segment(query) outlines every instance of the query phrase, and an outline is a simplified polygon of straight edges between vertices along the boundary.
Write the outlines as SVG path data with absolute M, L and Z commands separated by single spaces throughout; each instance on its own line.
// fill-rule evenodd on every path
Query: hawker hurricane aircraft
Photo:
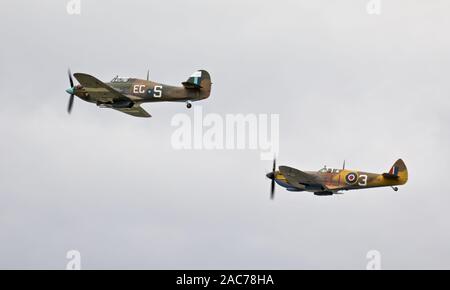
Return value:
M 132 78 L 121 78 L 117 76 L 110 83 L 105 83 L 90 75 L 83 73 L 75 73 L 73 76 L 78 80 L 79 84 L 75 86 L 72 77 L 70 70 L 68 72 L 71 87 L 65 91 L 70 95 L 68 107 L 68 112 L 71 112 L 75 96 L 87 102 L 94 103 L 103 108 L 111 108 L 130 115 L 138 117 L 152 117 L 141 106 L 142 103 L 151 102 L 185 102 L 188 108 L 192 107 L 191 102 L 205 99 L 210 96 L 211 88 L 211 81 L 209 73 L 204 70 L 199 70 L 192 74 L 180 87 L 166 85 L 150 81 L 147 73 L 147 80 Z
M 333 169 L 325 167 L 318 171 L 301 171 L 297 169 L 285 166 L 281 166 L 276 171 L 276 160 L 274 160 L 272 172 L 266 174 L 267 178 L 271 179 L 271 198 L 274 199 L 275 183 L 285 188 L 289 191 L 305 191 L 312 192 L 316 195 L 323 196 L 337 194 L 343 191 L 379 187 L 392 187 L 394 191 L 398 191 L 397 185 L 402 185 L 406 183 L 408 179 L 408 173 L 407 168 L 403 160 L 399 159 L 393 165 L 389 172 L 380 174 L 345 169 L 345 161 L 342 169 Z

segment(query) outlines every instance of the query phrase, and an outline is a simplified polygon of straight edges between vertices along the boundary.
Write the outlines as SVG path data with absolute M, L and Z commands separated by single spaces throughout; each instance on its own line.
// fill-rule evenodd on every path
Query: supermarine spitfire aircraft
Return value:
M 325 167 L 318 171 L 301 171 L 297 169 L 286 166 L 281 166 L 276 171 L 276 160 L 274 160 L 272 172 L 268 173 L 266 177 L 272 180 L 271 185 L 271 198 L 274 199 L 275 183 L 285 188 L 289 191 L 305 191 L 312 192 L 316 195 L 321 196 L 331 195 L 341 193 L 341 191 L 353 190 L 377 187 L 392 187 L 394 191 L 398 191 L 397 185 L 404 185 L 408 179 L 408 173 L 407 168 L 403 160 L 399 159 L 394 164 L 388 173 L 377 174 L 345 169 L 345 161 L 342 169 L 333 169 Z
M 71 87 L 65 91 L 70 95 L 68 107 L 68 112 L 71 112 L 75 96 L 87 102 L 94 103 L 103 108 L 111 108 L 130 115 L 138 117 L 152 117 L 140 105 L 147 102 L 185 102 L 188 108 L 192 107 L 191 102 L 205 99 L 209 97 L 211 92 L 211 79 L 209 73 L 204 70 L 199 70 L 194 73 L 179 87 L 171 86 L 158 83 L 149 80 L 147 73 L 147 80 L 132 78 L 121 78 L 117 76 L 110 83 L 105 83 L 90 75 L 82 73 L 75 73 L 73 76 L 78 80 L 79 85 L 74 86 L 74 84 L 70 70 L 68 72 Z

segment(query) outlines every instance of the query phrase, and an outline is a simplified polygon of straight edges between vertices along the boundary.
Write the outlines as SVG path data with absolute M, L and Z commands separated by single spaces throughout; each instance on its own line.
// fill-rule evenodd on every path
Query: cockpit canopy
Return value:
M 111 83 L 124 83 L 128 82 L 129 78 L 127 78 L 116 76 L 112 81 L 111 79 Z
M 325 166 L 317 172 L 322 173 L 338 173 L 342 170 L 338 169 L 328 168 Z

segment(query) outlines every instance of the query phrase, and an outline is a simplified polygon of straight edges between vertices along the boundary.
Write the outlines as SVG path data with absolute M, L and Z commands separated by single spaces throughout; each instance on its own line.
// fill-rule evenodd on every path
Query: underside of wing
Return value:
M 325 189 L 325 188 L 322 183 L 319 182 L 316 177 L 307 173 L 301 171 L 297 169 L 285 166 L 280 166 L 279 169 L 280 171 L 289 183 L 290 184 L 295 187 L 305 189 Z
M 152 116 L 139 105 L 134 105 L 133 107 L 129 108 L 113 108 L 116 110 L 133 116 L 137 117 L 148 118 Z
M 89 94 L 91 98 L 99 102 L 112 102 L 119 101 L 128 100 L 130 99 L 120 93 L 96 78 L 90 75 L 82 73 L 75 73 L 74 76 L 83 87 Z
M 347 188 L 340 185 L 329 185 L 327 184 L 326 188 L 331 191 L 333 191 L 346 190 Z

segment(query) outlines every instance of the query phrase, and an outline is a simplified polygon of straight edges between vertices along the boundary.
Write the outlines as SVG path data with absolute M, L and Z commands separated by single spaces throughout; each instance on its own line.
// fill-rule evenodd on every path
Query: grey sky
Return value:
M 67 250 L 76 249 L 82 253 L 82 268 L 209 269 L 235 268 L 282 269 L 365 268 L 367 251 L 375 249 L 382 253 L 382 268 L 450 268 L 450 187 L 448 183 L 449 146 L 450 38 L 448 32 L 450 3 L 446 1 L 382 1 L 381 15 L 367 15 L 365 0 L 351 1 L 193 1 L 82 1 L 81 16 L 71 16 L 66 13 L 66 1 L 7 1 L 0 3 L 0 95 L 2 102 L 0 109 L 0 268 L 65 268 Z M 211 98 L 201 103 L 204 113 L 280 113 L 281 132 L 279 163 L 307 170 L 318 169 L 325 164 L 339 168 L 346 158 L 348 167 L 377 172 L 386 171 L 399 156 L 404 159 L 410 173 L 410 182 L 395 194 L 390 188 L 353 192 L 331 197 L 316 197 L 309 193 L 291 193 L 277 187 L 276 201 L 269 200 L 269 181 L 264 177 L 272 164 L 260 160 L 257 151 L 174 151 L 171 147 L 171 118 L 178 112 L 189 113 L 183 104 L 153 104 L 144 106 L 154 117 L 150 119 L 138 119 L 113 111 L 103 110 L 77 99 L 71 117 L 66 114 L 68 79 L 65 71 L 69 66 L 76 72 L 88 72 L 107 82 L 115 75 L 144 77 L 148 68 L 153 80 L 177 85 L 197 69 L 208 69 L 214 83 Z

